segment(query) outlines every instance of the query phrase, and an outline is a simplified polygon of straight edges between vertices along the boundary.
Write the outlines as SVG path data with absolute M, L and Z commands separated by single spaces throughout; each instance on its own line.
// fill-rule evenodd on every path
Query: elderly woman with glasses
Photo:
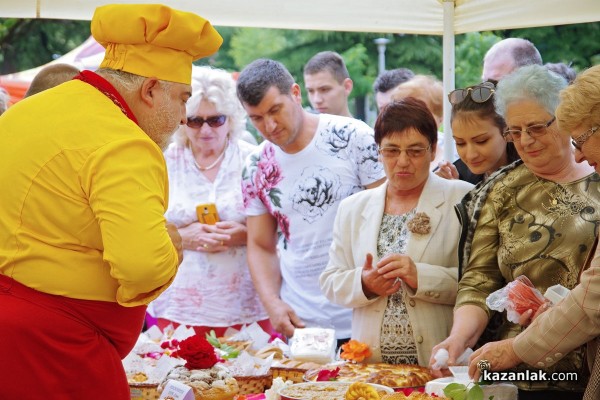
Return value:
M 535 367 L 540 363 L 555 364 L 564 356 L 585 343 L 595 339 L 587 345 L 587 362 L 592 374 L 584 396 L 584 400 L 596 400 L 600 398 L 600 348 L 597 342 L 600 335 L 600 315 L 598 306 L 600 302 L 600 248 L 596 247 L 594 255 L 586 260 L 592 264 L 582 273 L 579 284 L 559 303 L 542 314 L 525 330 L 516 337 L 487 344 L 475 352 L 470 368 L 472 375 L 479 376 L 476 366 L 477 359 L 487 359 L 490 363 L 491 369 L 495 371 L 511 368 L 523 362 Z M 581 73 L 572 84 L 561 92 L 561 102 L 556 112 L 559 126 L 568 131 L 573 139 L 572 143 L 576 147 L 575 157 L 579 163 L 586 161 L 598 171 L 600 170 L 600 138 L 597 133 L 600 128 L 600 66 L 595 66 Z
M 493 313 L 486 304 L 487 296 L 522 275 L 526 276 L 542 294 L 551 286 L 558 284 L 570 289 L 576 286 L 582 268 L 595 240 L 597 226 L 600 221 L 600 178 L 589 165 L 577 163 L 568 136 L 557 127 L 555 114 L 559 101 L 559 91 L 567 86 L 565 80 L 541 66 L 529 66 L 518 69 L 498 83 L 495 102 L 498 113 L 504 116 L 507 123 L 505 139 L 513 142 L 524 163 L 493 179 L 488 194 L 477 213 L 476 227 L 470 243 L 470 255 L 460 282 L 451 334 L 447 339 L 434 348 L 434 352 L 441 348 L 448 349 L 451 364 L 466 348 L 475 346 Z M 516 383 L 519 388 L 519 399 L 580 399 L 586 382 L 583 351 L 580 347 L 567 354 L 560 354 L 561 361 L 555 362 L 559 355 L 549 354 L 535 366 L 550 376 L 554 372 L 579 372 L 579 380 L 520 381 Z M 521 316 L 520 324 L 513 324 L 504 318 L 496 331 L 498 340 L 516 336 L 533 317 L 533 310 L 528 310 Z M 496 369 L 492 360 L 476 356 L 470 359 L 482 369 Z M 520 371 L 528 367 L 521 365 L 513 371 Z
M 270 332 L 267 315 L 261 304 L 250 277 L 246 257 L 246 230 L 241 187 L 241 175 L 245 159 L 255 147 L 239 138 L 245 130 L 246 115 L 236 95 L 234 81 L 228 72 L 208 67 L 194 69 L 192 85 L 193 94 L 186 104 L 187 123 L 175 133 L 174 140 L 165 152 L 169 181 L 169 204 L 166 219 L 176 225 L 183 240 L 184 259 L 171 286 L 149 305 L 148 312 L 158 320 L 159 327 L 181 324 L 191 326 L 201 335 L 210 330 L 222 335 L 228 327 L 236 327 L 258 321 Z
M 495 82 L 487 81 L 479 84 L 462 89 L 456 89 L 449 94 L 448 98 L 452 106 L 451 115 L 451 123 L 453 136 L 458 154 L 460 158 L 453 163 L 446 161 L 440 164 L 439 169 L 435 171 L 437 175 L 449 179 L 461 179 L 476 184 L 482 181 L 500 168 L 513 162 L 520 158 L 512 142 L 505 142 L 504 135 L 506 124 L 504 118 L 497 113 L 494 104 Z
M 412 364 L 427 365 L 432 346 L 447 336 L 452 322 L 452 314 L 457 288 L 459 222 L 452 208 L 473 186 L 463 181 L 442 179 L 429 170 L 429 164 L 436 154 L 437 126 L 434 118 L 423 101 L 410 97 L 389 104 L 380 113 L 374 127 L 376 141 L 388 181 L 380 187 L 355 194 L 341 203 L 335 220 L 329 263 L 320 278 L 321 288 L 330 301 L 353 309 L 352 338 L 368 344 L 372 352 L 369 361 L 396 364 Z

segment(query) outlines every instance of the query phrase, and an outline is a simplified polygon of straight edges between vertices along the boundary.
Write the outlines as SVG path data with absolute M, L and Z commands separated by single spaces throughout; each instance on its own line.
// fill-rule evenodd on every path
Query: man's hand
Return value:
M 183 261 L 183 246 L 182 239 L 177 228 L 174 224 L 167 222 L 166 225 L 168 233 L 173 244 L 176 249 L 178 254 L 179 264 Z
M 269 301 L 267 307 L 267 311 L 269 315 L 270 321 L 274 329 L 287 337 L 291 337 L 293 335 L 295 328 L 303 328 L 306 326 L 290 306 L 279 298 L 278 300 Z

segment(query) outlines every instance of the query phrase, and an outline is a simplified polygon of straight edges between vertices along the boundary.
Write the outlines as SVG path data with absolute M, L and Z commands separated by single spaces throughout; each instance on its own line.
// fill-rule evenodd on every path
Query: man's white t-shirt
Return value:
M 352 310 L 330 303 L 320 291 L 318 277 L 328 264 L 328 253 L 332 238 L 333 223 L 340 201 L 368 185 L 385 177 L 382 164 L 378 160 L 377 148 L 371 128 L 360 120 L 321 113 L 317 130 L 311 142 L 298 153 L 288 154 L 266 140 L 247 159 L 242 181 L 242 187 L 247 216 L 255 216 L 270 213 L 278 222 L 278 250 L 282 277 L 281 298 L 292 307 L 301 319 L 309 326 L 329 324 L 335 329 L 337 338 L 349 338 L 351 333 L 351 316 Z

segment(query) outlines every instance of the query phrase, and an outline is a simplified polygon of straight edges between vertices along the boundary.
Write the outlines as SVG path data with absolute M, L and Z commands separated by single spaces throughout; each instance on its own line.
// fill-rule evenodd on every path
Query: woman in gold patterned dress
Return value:
M 550 286 L 560 284 L 570 289 L 577 285 L 581 267 L 592 248 L 600 218 L 600 194 L 599 177 L 590 166 L 576 162 L 568 135 L 560 135 L 554 114 L 559 102 L 559 91 L 567 85 L 564 79 L 539 66 L 529 66 L 519 69 L 503 79 L 497 86 L 496 105 L 498 113 L 504 116 L 508 126 L 505 135 L 506 140 L 513 141 L 523 163 L 496 177 L 485 200 L 476 215 L 477 224 L 472 239 L 469 258 L 460 281 L 451 334 L 446 340 L 434 347 L 433 353 L 444 347 L 450 354 L 449 365 L 468 347 L 474 347 L 487 325 L 492 314 L 485 302 L 487 296 L 521 275 L 526 275 L 542 294 Z M 519 399 L 579 399 L 586 385 L 584 354 L 582 348 L 575 350 L 551 367 L 538 366 L 549 375 L 553 372 L 579 372 L 579 381 L 529 381 L 515 382 L 519 388 Z M 516 336 L 524 327 L 508 322 L 504 314 L 495 339 L 503 339 Z M 531 309 L 520 321 L 525 326 L 532 315 Z M 520 365 L 515 371 L 527 369 L 526 365 Z

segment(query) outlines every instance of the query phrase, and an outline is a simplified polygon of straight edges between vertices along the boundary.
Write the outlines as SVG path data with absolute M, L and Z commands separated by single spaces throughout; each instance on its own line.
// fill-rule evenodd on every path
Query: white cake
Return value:
M 294 330 L 294 334 L 291 340 L 290 352 L 293 359 L 305 362 L 313 362 L 323 364 L 331 362 L 335 354 L 336 345 L 335 332 L 333 329 L 318 328 L 302 328 Z

